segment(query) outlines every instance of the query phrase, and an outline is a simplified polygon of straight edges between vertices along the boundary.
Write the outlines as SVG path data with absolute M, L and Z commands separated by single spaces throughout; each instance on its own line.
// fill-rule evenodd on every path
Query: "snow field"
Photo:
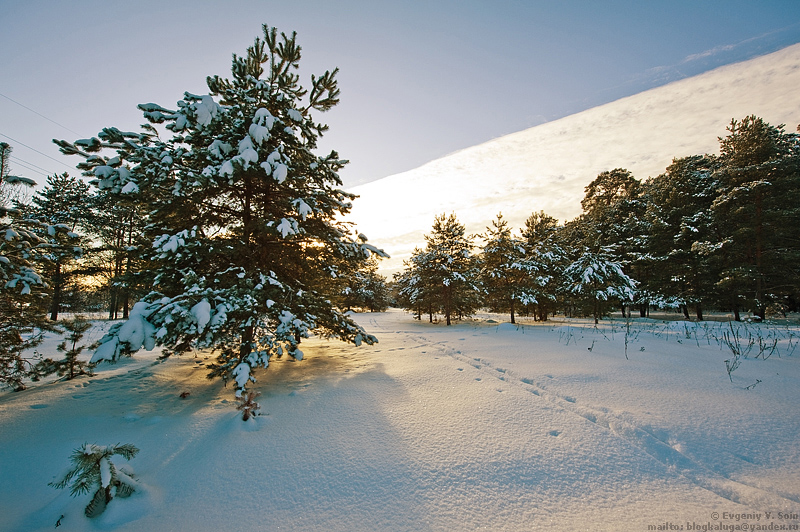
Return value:
M 400 311 L 355 316 L 381 343 L 361 348 L 315 339 L 303 343 L 304 360 L 281 359 L 257 375 L 262 415 L 249 423 L 241 422 L 233 406 L 233 390 L 205 378 L 206 354 L 157 361 L 157 351 L 99 367 L 95 377 L 32 386 L 27 392 L 0 394 L 0 530 L 51 530 L 62 514 L 62 530 L 643 530 L 663 522 L 709 521 L 712 512 L 800 512 L 800 424 L 797 407 L 800 402 L 800 353 L 789 355 L 789 334 L 800 335 L 799 328 L 784 328 L 777 352 L 765 360 L 754 359 L 758 346 L 729 378 L 723 362 L 732 353 L 714 339 L 727 324 L 633 320 L 625 360 L 625 322 L 604 320 L 596 329 L 589 321 L 565 320 L 518 326 L 475 319 L 448 327 L 417 322 Z M 46 485 L 68 466 L 69 453 L 84 443 L 132 443 L 142 450 L 130 463 L 142 488 L 129 499 L 112 501 L 103 515 L 93 521 L 82 516 L 87 496 L 73 498 Z M 766 326 L 740 325 L 743 332 L 771 334 Z

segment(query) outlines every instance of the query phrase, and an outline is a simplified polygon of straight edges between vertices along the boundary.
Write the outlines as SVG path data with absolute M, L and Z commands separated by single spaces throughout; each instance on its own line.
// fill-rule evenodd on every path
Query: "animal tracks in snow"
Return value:
M 727 476 L 690 457 L 680 442 L 674 440 L 667 431 L 661 431 L 648 427 L 639 426 L 627 416 L 615 413 L 612 409 L 601 405 L 590 405 L 573 396 L 558 391 L 559 381 L 554 375 L 544 374 L 541 380 L 526 376 L 519 376 L 506 368 L 495 366 L 485 359 L 467 356 L 460 351 L 450 349 L 445 352 L 454 359 L 466 363 L 482 373 L 484 378 L 488 377 L 527 390 L 533 396 L 531 400 L 545 400 L 561 409 L 572 413 L 630 443 L 672 471 L 678 473 L 696 485 L 730 501 L 756 508 L 772 507 L 777 508 L 800 502 L 800 498 L 789 494 L 770 491 Z M 561 437 L 562 431 L 554 429 L 546 433 L 552 437 Z M 502 388 L 497 388 L 497 392 L 503 392 Z M 482 381 L 477 376 L 474 381 Z

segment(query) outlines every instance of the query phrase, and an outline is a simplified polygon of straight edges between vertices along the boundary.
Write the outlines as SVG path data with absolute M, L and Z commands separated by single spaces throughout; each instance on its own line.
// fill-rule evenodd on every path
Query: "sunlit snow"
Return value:
M 733 324 L 743 340 L 754 338 L 754 350 L 729 379 L 724 362 L 732 353 L 720 338 L 732 326 L 719 322 L 664 322 L 653 319 L 587 321 L 559 318 L 548 323 L 512 325 L 496 314 L 447 326 L 415 321 L 408 313 L 391 312 L 353 315 L 381 343 L 359 347 L 313 337 L 303 342 L 304 360 L 273 359 L 268 370 L 255 370 L 262 415 L 245 424 L 235 409 L 232 389 L 205 377 L 214 355 L 206 350 L 159 362 L 157 350 L 100 366 L 95 377 L 35 384 L 25 391 L 0 393 L 0 530 L 33 531 L 64 530 L 85 532 L 97 530 L 291 530 L 295 531 L 456 530 L 643 530 L 669 522 L 736 525 L 726 514 L 761 514 L 760 524 L 798 525 L 800 518 L 776 519 L 777 512 L 800 512 L 800 419 L 794 414 L 800 401 L 800 327 L 783 325 Z M 65 470 L 71 453 L 86 443 L 106 445 L 132 443 L 142 451 L 129 463 L 137 472 L 137 491 L 128 499 L 114 499 L 101 516 L 91 521 L 82 514 L 90 494 L 75 497 L 46 485 Z M 54 357 L 58 338 L 51 334 L 38 350 Z M 85 341 L 95 341 L 111 323 L 98 322 Z M 777 339 L 777 351 L 759 350 L 759 337 L 766 346 Z M 245 362 L 235 378 L 250 375 Z

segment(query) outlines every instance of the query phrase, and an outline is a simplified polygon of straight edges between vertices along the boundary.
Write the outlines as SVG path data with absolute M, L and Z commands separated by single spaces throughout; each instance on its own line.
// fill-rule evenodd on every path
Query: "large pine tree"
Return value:
M 536 281 L 540 279 L 541 267 L 535 256 L 526 256 L 526 250 L 521 239 L 514 237 L 511 229 L 500 213 L 483 235 L 485 241 L 480 258 L 480 277 L 482 286 L 493 308 L 509 311 L 511 323 L 516 323 L 517 304 L 526 305 L 538 303 L 537 290 L 540 286 Z
M 66 227 L 61 224 L 51 225 L 26 215 L 19 210 L 0 202 L 0 384 L 18 390 L 24 389 L 27 378 L 37 378 L 43 371 L 32 358 L 23 356 L 23 351 L 33 348 L 41 342 L 44 331 L 54 329 L 48 322 L 45 314 L 49 297 L 47 280 L 42 274 L 42 266 L 48 264 L 48 256 L 52 248 L 72 239 Z M 13 176 L 7 172 L 2 178 L 2 182 L 11 192 L 10 197 L 21 197 L 13 188 L 18 187 L 32 187 L 36 183 L 28 178 Z
M 645 248 L 641 262 L 648 272 L 644 279 L 647 291 L 655 300 L 665 304 L 679 304 L 688 313 L 687 305 L 694 305 L 698 319 L 703 320 L 703 302 L 710 302 L 719 273 L 714 258 L 720 235 L 709 208 L 717 195 L 717 183 L 713 176 L 717 158 L 710 156 L 692 156 L 673 160 L 664 173 L 646 182 Z
M 478 304 L 477 270 L 472 252 L 473 245 L 471 237 L 466 235 L 465 226 L 458 221 L 454 213 L 448 216 L 443 215 L 435 217 L 431 233 L 425 235 L 427 264 L 426 271 L 432 289 L 438 293 L 439 304 L 447 325 L 451 325 L 452 319 L 457 316 L 467 316 L 473 313 Z
M 565 251 L 559 243 L 559 234 L 563 228 L 558 226 L 558 220 L 542 211 L 533 213 L 525 220 L 525 226 L 521 231 L 522 245 L 525 255 L 523 263 L 528 273 L 526 280 L 526 291 L 528 295 L 526 307 L 533 311 L 535 319 L 546 322 L 550 313 L 555 312 L 556 304 L 563 281 L 562 276 L 568 262 Z
M 720 228 L 721 240 L 717 255 L 723 262 L 722 278 L 719 284 L 721 289 L 731 293 L 735 311 L 741 299 L 763 320 L 768 304 L 786 302 L 787 298 L 796 295 L 800 282 L 799 256 L 797 243 L 800 238 L 800 211 L 796 200 L 800 187 L 800 136 L 783 132 L 783 126 L 772 126 L 757 116 L 749 116 L 740 121 L 732 120 L 728 127 L 728 135 L 720 140 L 720 165 L 714 176 L 719 182 L 719 194 L 711 206 L 716 222 Z
M 76 231 L 87 229 L 89 194 L 89 186 L 81 180 L 64 173 L 48 176 L 46 186 L 32 197 L 31 205 L 23 209 L 31 216 L 52 226 L 60 226 L 67 234 L 57 238 L 55 234 L 50 237 L 51 241 L 46 254 L 46 263 L 42 266 L 42 271 L 50 281 L 51 288 L 50 319 L 56 322 L 63 303 L 65 289 L 68 284 L 78 273 L 75 260 L 82 255 L 85 242 L 82 242 Z
M 349 211 L 355 196 L 340 189 L 338 171 L 347 163 L 334 152 L 322 157 L 315 154 L 318 139 L 328 127 L 315 121 L 314 113 L 327 111 L 338 103 L 337 69 L 312 78 L 309 90 L 302 87 L 296 73 L 302 53 L 295 37 L 267 27 L 243 57 L 233 55 L 232 78 L 208 77 L 209 95 L 185 94 L 175 110 L 149 103 L 138 106 L 150 122 L 138 134 L 107 127 L 95 138 L 70 143 L 59 141 L 62 151 L 83 156 L 82 168 L 95 177 L 98 188 L 138 198 L 148 206 L 148 235 L 152 242 L 152 291 L 133 307 L 129 321 L 114 327 L 93 358 L 116 359 L 121 353 L 159 344 L 178 354 L 196 347 L 212 348 L 219 354 L 209 376 L 234 380 L 238 396 L 254 378 L 253 369 L 267 366 L 271 357 L 286 354 L 299 359 L 303 356 L 298 344 L 312 332 L 358 344 L 377 341 L 331 303 L 330 279 L 351 271 L 372 253 L 383 255 L 340 218 Z M 161 124 L 169 131 L 165 140 L 156 134 Z M 117 152 L 111 157 L 103 155 L 109 149 Z

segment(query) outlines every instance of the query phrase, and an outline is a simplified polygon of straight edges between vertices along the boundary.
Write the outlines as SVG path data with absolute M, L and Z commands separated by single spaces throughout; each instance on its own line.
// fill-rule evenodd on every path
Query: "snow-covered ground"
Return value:
M 696 524 L 695 530 L 742 530 L 741 525 L 798 528 L 800 509 L 800 353 L 800 327 L 735 324 L 741 346 L 754 345 L 730 380 L 723 362 L 733 354 L 721 339 L 729 324 L 633 320 L 629 332 L 624 319 L 604 320 L 597 329 L 589 321 L 560 319 L 543 324 L 510 325 L 500 316 L 487 316 L 449 326 L 417 322 L 401 311 L 357 315 L 357 320 L 380 340 L 378 345 L 358 347 L 314 339 L 304 344 L 304 361 L 279 360 L 258 376 L 263 414 L 251 423 L 242 422 L 234 408 L 232 390 L 205 378 L 206 355 L 158 360 L 156 353 L 143 353 L 114 365 L 101 365 L 95 377 L 32 385 L 28 391 L 0 394 L 0 531 L 52 530 L 60 518 L 59 530 L 295 530 L 357 531 L 362 530 L 671 530 Z M 130 499 L 113 499 L 104 514 L 91 521 L 82 515 L 89 496 L 75 497 L 46 485 L 68 467 L 71 452 L 86 442 L 100 444 L 133 443 L 141 451 L 130 463 L 141 485 Z M 96 339 L 107 321 L 90 332 Z

